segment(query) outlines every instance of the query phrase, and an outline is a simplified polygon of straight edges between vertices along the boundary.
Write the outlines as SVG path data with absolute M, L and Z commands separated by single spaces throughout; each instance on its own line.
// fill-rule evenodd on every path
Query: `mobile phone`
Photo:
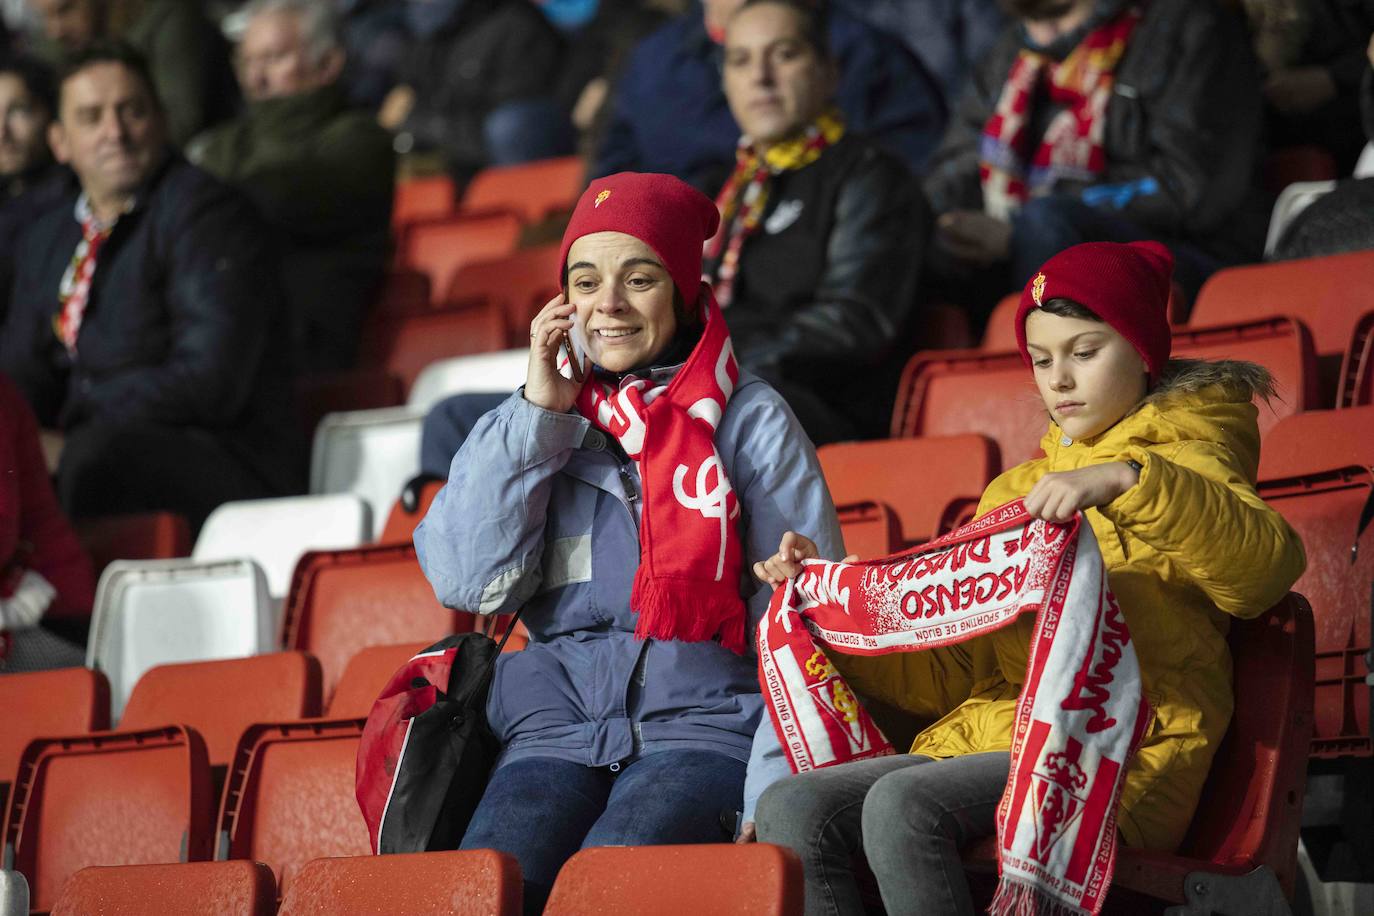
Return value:
M 583 349 L 581 345 L 579 328 L 574 324 L 573 328 L 562 336 L 561 345 L 567 358 L 572 380 L 578 384 L 584 381 L 583 365 Z

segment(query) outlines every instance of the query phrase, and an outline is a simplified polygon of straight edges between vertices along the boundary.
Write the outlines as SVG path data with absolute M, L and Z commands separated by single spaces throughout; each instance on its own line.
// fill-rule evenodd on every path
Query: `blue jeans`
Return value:
M 516 857 L 524 877 L 524 912 L 540 914 L 560 868 L 578 849 L 599 846 L 729 842 L 736 812 L 741 810 L 746 763 L 710 750 L 661 751 L 630 761 L 617 773 L 554 758 L 523 758 L 495 769 L 459 848 L 464 849 L 495 849 Z

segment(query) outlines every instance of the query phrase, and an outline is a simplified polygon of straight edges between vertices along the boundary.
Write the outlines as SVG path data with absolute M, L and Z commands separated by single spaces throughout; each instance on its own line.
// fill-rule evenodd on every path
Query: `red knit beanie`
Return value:
M 1069 299 L 1087 308 L 1129 341 L 1144 360 L 1153 385 L 1171 355 L 1171 335 L 1167 308 L 1172 286 L 1173 256 L 1164 245 L 1150 240 L 1126 244 L 1098 242 L 1075 245 L 1052 257 L 1025 286 L 1014 322 L 1020 353 L 1028 366 L 1032 363 L 1026 344 L 1025 321 L 1030 311 L 1056 298 Z
M 702 278 L 703 245 L 715 234 L 719 221 L 719 211 L 710 199 L 678 178 L 663 174 L 623 172 L 593 181 L 580 197 L 563 238 L 559 263 L 559 284 L 563 283 L 569 249 L 578 238 L 602 231 L 622 232 L 643 241 L 659 256 L 687 307 L 695 303 Z

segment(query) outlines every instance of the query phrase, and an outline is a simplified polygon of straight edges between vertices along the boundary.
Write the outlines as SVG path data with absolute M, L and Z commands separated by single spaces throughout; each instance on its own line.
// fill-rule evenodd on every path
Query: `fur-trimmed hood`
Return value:
M 1195 394 L 1213 386 L 1219 386 L 1228 394 L 1248 401 L 1258 397 L 1267 402 L 1276 396 L 1274 378 L 1267 369 L 1255 363 L 1237 360 L 1205 360 L 1174 358 L 1167 363 L 1155 388 L 1147 395 L 1141 406 L 1162 401 L 1179 394 Z

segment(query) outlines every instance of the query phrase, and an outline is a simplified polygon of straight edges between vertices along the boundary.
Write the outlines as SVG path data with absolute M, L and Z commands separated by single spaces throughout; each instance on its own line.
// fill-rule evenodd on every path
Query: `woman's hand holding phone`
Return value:
M 582 387 L 582 380 L 590 370 L 590 360 L 584 357 L 581 365 L 573 365 L 575 381 L 565 378 L 558 370 L 560 353 L 575 321 L 575 307 L 561 295 L 551 301 L 540 311 L 531 324 L 530 352 L 524 396 L 526 400 L 542 408 L 556 412 L 566 412 L 572 408 Z

